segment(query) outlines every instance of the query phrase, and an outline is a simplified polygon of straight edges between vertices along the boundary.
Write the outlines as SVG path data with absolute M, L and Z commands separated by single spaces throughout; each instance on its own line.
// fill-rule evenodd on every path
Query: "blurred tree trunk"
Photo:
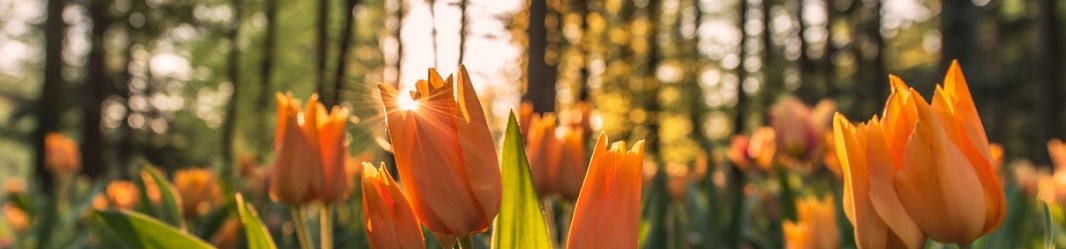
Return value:
M 546 0 L 532 0 L 530 4 L 529 15 L 529 19 L 527 31 L 529 40 L 528 51 L 527 87 L 524 99 L 533 102 L 534 112 L 541 113 L 555 111 L 556 93 L 556 68 L 548 63 L 546 56 L 548 46 L 547 23 L 545 22 L 549 11 Z
M 404 53 L 403 46 L 402 31 L 405 13 L 405 0 L 396 0 L 398 3 L 398 8 L 395 14 L 397 21 L 397 25 L 394 36 L 397 40 L 397 56 L 395 68 L 396 75 L 395 82 L 392 83 L 394 87 L 399 88 L 401 84 L 402 80 L 402 66 Z
M 439 59 L 438 36 L 438 32 L 436 24 L 435 6 L 436 0 L 427 0 L 429 7 L 430 16 L 431 24 L 430 22 L 431 30 L 431 40 L 433 55 L 433 68 L 439 67 Z
M 978 33 L 978 26 L 979 8 L 973 4 L 971 0 L 946 0 L 942 2 L 941 19 L 942 47 L 942 56 L 940 62 L 940 71 L 942 76 L 944 71 L 945 73 L 952 60 L 958 60 L 963 65 L 973 64 L 977 65 L 976 58 L 979 52 L 979 48 L 977 44 L 979 40 Z
M 101 130 L 102 106 L 112 84 L 106 65 L 105 35 L 111 24 L 111 19 L 109 15 L 110 1 L 106 0 L 98 0 L 88 2 L 88 12 L 93 24 L 90 35 L 91 45 L 86 64 L 87 74 L 85 85 L 88 94 L 86 100 L 82 131 L 83 136 L 82 151 L 83 173 L 94 178 L 101 176 L 106 170 L 107 163 L 106 159 L 107 147 Z
M 459 0 L 459 6 L 461 18 L 460 18 L 459 41 L 459 56 L 458 60 L 461 66 L 464 62 L 465 52 L 466 52 L 467 32 L 468 23 L 467 19 L 468 15 L 467 10 L 468 0 Z
M 748 103 L 748 95 L 744 90 L 743 83 L 748 76 L 745 67 L 748 52 L 746 47 L 749 35 L 746 28 L 747 19 L 747 15 L 749 7 L 747 0 L 738 0 L 738 25 L 740 32 L 740 39 L 738 43 L 738 51 L 739 59 L 738 66 L 734 70 L 737 75 L 738 80 L 736 90 L 737 101 L 734 108 L 735 116 L 733 122 L 733 127 L 736 134 L 743 134 L 746 130 L 746 122 L 747 116 L 745 108 Z M 736 246 L 734 245 L 726 245 L 729 246 Z
M 66 0 L 47 0 L 46 10 L 47 14 L 44 27 L 45 53 L 45 62 L 42 89 L 38 101 L 38 110 L 37 129 L 35 133 L 36 147 L 35 174 L 42 191 L 46 193 L 52 193 L 55 183 L 53 177 L 45 166 L 46 161 L 45 138 L 48 133 L 58 131 L 61 125 L 60 120 L 63 99 L 62 92 L 66 84 L 62 76 L 63 60 L 63 42 L 65 38 L 66 25 L 62 18 L 62 12 L 66 5 Z
M 339 54 L 337 61 L 336 76 L 331 103 L 334 105 L 339 105 L 343 99 L 342 96 L 344 92 L 344 83 L 346 79 L 347 71 L 347 61 L 350 48 L 353 39 L 356 34 L 355 27 L 355 7 L 359 4 L 360 0 L 346 0 L 346 11 L 344 27 L 341 34 L 342 35 Z
M 318 0 L 317 37 L 316 56 L 316 91 L 321 100 L 329 100 L 331 99 L 325 91 L 327 90 L 326 82 L 328 77 L 327 72 L 328 43 L 329 21 L 329 0 Z
M 1043 103 L 1034 104 L 1039 109 L 1037 115 L 1038 121 L 1037 142 L 1043 142 L 1053 138 L 1062 138 L 1064 130 L 1061 112 L 1064 105 L 1063 86 L 1063 75 L 1062 46 L 1064 45 L 1060 36 L 1058 20 L 1055 13 L 1058 9 L 1058 0 L 1038 0 L 1037 29 L 1037 44 L 1035 57 L 1037 61 L 1038 78 L 1042 84 L 1040 88 L 1043 93 L 1042 98 L 1034 98 Z M 1041 163 L 1047 163 L 1046 153 L 1040 153 L 1037 160 Z M 1047 151 L 1042 149 L 1038 151 Z
M 231 2 L 234 12 L 234 18 L 229 29 L 227 37 L 229 41 L 229 61 L 227 65 L 227 74 L 232 86 L 232 93 L 228 101 L 223 127 L 222 136 L 222 156 L 221 160 L 222 168 L 221 174 L 223 179 L 234 180 L 237 174 L 234 164 L 234 139 L 236 130 L 237 114 L 239 101 L 240 85 L 239 70 L 240 56 L 238 36 L 242 20 L 242 0 L 233 0 Z
M 867 85 L 871 92 L 870 99 L 868 99 L 870 103 L 868 113 L 874 113 L 881 105 L 880 101 L 887 98 L 889 86 L 888 81 L 888 74 L 886 71 L 884 60 L 884 51 L 885 43 L 881 31 L 882 26 L 881 24 L 883 0 L 876 0 L 875 3 L 866 10 L 864 30 L 865 36 L 870 44 L 872 51 L 866 51 L 864 47 L 860 49 L 867 60 L 867 64 L 872 69 L 868 74 Z M 951 2 L 957 0 L 947 0 Z M 970 0 L 963 0 L 968 2 Z
M 264 0 L 264 8 L 266 23 L 262 52 L 262 58 L 260 62 L 260 91 L 257 97 L 256 106 L 258 106 L 260 122 L 263 124 L 270 124 L 270 102 L 273 90 L 272 81 L 274 66 L 277 29 L 277 10 L 278 12 L 277 0 Z M 265 160 L 266 155 L 270 152 L 273 144 L 268 134 L 272 134 L 268 125 L 261 125 L 257 127 L 263 127 L 260 132 L 262 139 L 258 156 L 260 160 Z

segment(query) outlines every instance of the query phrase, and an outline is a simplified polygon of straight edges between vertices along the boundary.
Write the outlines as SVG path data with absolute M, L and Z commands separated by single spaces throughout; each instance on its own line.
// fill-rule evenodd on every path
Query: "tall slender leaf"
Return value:
M 96 212 L 96 220 L 105 227 L 107 227 L 116 238 L 122 242 L 128 247 L 134 249 L 165 248 L 202 249 L 214 248 L 214 247 L 194 236 L 143 214 L 129 211 L 106 210 Z
M 182 201 L 176 191 L 169 182 L 158 169 L 153 166 L 146 166 L 141 168 L 141 174 L 147 181 L 147 178 L 151 178 L 153 183 L 160 193 L 161 202 L 159 218 L 166 222 L 183 230 L 184 230 L 184 225 L 182 215 Z
M 247 245 L 249 249 L 276 249 L 276 245 L 273 240 L 268 230 L 264 225 L 258 216 L 254 208 L 250 203 L 246 203 L 240 194 L 236 194 L 237 209 L 239 214 L 242 225 L 244 229 L 247 241 Z
M 551 242 L 546 221 L 532 181 L 532 175 L 524 149 L 524 143 L 513 111 L 510 116 L 504 139 L 501 158 L 501 170 L 503 189 L 501 208 L 494 224 L 492 248 L 551 248 Z

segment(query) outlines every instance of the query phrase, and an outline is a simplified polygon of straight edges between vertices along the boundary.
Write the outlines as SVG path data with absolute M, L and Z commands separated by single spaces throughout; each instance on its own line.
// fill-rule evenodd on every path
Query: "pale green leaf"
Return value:
M 273 240 L 268 230 L 264 225 L 258 216 L 254 208 L 250 203 L 246 203 L 240 194 L 236 194 L 237 209 L 239 214 L 242 225 L 244 229 L 247 241 L 247 245 L 249 249 L 275 249 L 276 245 Z
M 130 248 L 139 249 L 171 248 L 196 249 L 214 248 L 214 247 L 194 236 L 146 215 L 139 213 L 128 211 L 105 210 L 96 212 L 97 221 L 109 229 L 116 238 Z
M 492 248 L 551 248 L 551 241 L 548 228 L 540 202 L 535 191 L 532 179 L 532 175 L 523 145 L 524 143 L 513 111 L 510 116 L 504 139 L 501 158 L 501 172 L 503 189 L 501 207 L 498 215 L 494 224 L 492 239 L 493 239 Z
M 169 224 L 177 227 L 180 229 L 184 229 L 184 225 L 182 215 L 182 202 L 181 197 L 159 170 L 152 166 L 145 166 L 141 168 L 142 177 L 150 177 L 155 186 L 159 191 L 161 200 L 159 218 Z

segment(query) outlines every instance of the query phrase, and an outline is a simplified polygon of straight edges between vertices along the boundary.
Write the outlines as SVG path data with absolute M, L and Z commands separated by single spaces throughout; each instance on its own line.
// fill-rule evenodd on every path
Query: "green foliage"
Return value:
M 236 196 L 237 208 L 242 225 L 243 225 L 247 241 L 247 245 L 249 249 L 275 249 L 276 245 L 273 240 L 268 230 L 263 224 L 251 203 L 246 203 L 241 195 L 237 194 Z
M 96 222 L 107 228 L 116 238 L 128 247 L 135 249 L 164 248 L 182 248 L 186 249 L 215 248 L 209 244 L 192 235 L 182 231 L 174 227 L 140 213 L 128 211 L 105 210 L 95 212 Z
M 169 224 L 177 227 L 182 230 L 185 227 L 182 216 L 182 201 L 180 197 L 168 181 L 158 169 L 152 166 L 144 166 L 141 170 L 142 181 L 147 178 L 151 178 L 155 188 L 159 190 L 161 201 L 158 209 L 154 209 L 157 217 Z M 141 191 L 142 196 L 146 196 L 148 191 Z M 152 204 L 148 201 L 144 201 L 145 204 L 151 206 Z M 148 184 L 146 181 L 141 184 Z
M 494 224 L 493 231 L 493 248 L 551 248 L 551 241 L 543 211 L 533 185 L 531 172 L 524 148 L 524 143 L 513 111 L 510 116 L 504 139 L 501 158 L 501 172 L 503 187 L 503 194 L 500 211 Z

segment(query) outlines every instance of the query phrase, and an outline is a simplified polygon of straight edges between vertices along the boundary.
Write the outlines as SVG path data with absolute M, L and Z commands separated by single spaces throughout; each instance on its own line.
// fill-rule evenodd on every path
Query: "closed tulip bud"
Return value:
M 557 121 L 556 116 L 550 113 L 546 113 L 543 117 L 538 114 L 533 114 L 526 135 L 528 141 L 526 148 L 535 188 L 538 195 L 543 196 L 549 195 L 555 192 L 556 182 L 556 178 L 560 165 L 560 156 L 562 152 L 561 141 L 556 135 Z
M 785 221 L 783 227 L 786 240 L 786 248 L 793 249 L 829 249 L 840 248 L 840 238 L 836 220 L 836 215 L 832 195 L 828 195 L 823 198 L 819 199 L 811 197 L 806 198 L 797 202 L 796 207 L 798 211 L 798 219 L 796 222 L 790 221 Z
M 775 132 L 772 128 L 766 127 L 760 127 L 754 131 L 750 137 L 742 135 L 735 136 L 731 142 L 731 146 L 727 156 L 734 165 L 742 170 L 753 170 L 757 169 L 766 171 L 773 167 L 775 153 L 776 151 Z M 750 166 L 756 166 L 759 168 L 753 168 Z
M 344 139 L 345 126 L 349 114 L 347 109 L 335 107 L 327 113 L 326 109 L 318 100 L 317 95 L 312 95 L 304 111 L 300 113 L 300 103 L 290 95 L 277 93 L 278 110 L 275 143 L 275 156 L 270 188 L 271 197 L 276 201 L 292 205 L 302 205 L 314 200 L 332 203 L 345 200 L 351 185 L 344 170 L 344 165 L 347 158 L 347 146 Z
M 365 161 L 362 165 L 362 179 L 363 216 L 366 227 L 367 235 L 371 248 L 424 248 L 425 246 L 421 228 L 410 205 L 405 198 L 406 197 L 382 163 L 381 168 L 377 168 Z
M 776 142 L 783 155 L 802 161 L 808 161 L 817 159 L 822 149 L 822 143 L 830 122 L 831 115 L 836 109 L 835 103 L 830 100 L 822 100 L 812 109 L 796 98 L 791 96 L 787 96 L 780 99 L 770 110 L 771 124 L 776 133 Z
M 488 127 L 485 115 L 465 68 L 461 66 L 453 84 L 451 75 L 446 82 L 435 70 L 430 69 L 428 81 L 422 80 L 417 82 L 415 91 L 409 96 L 403 96 L 394 88 L 388 85 L 378 84 L 386 115 L 386 121 L 399 174 L 407 197 L 420 221 L 431 230 L 443 234 L 465 236 L 486 230 L 499 211 L 502 195 L 500 170 L 494 141 Z
M 608 150 L 606 134 L 601 134 L 598 139 L 591 158 L 587 174 L 575 206 L 567 241 L 567 248 L 610 248 L 614 249 L 637 248 L 640 223 L 643 159 L 643 140 L 636 142 L 628 152 L 624 142 L 615 142 Z
M 1047 144 L 1048 153 L 1050 156 L 1055 167 L 1056 171 L 1062 171 L 1066 170 L 1066 143 L 1059 139 L 1051 139 Z
M 60 177 L 67 177 L 77 173 L 80 169 L 81 165 L 81 157 L 77 142 L 59 133 L 48 133 L 45 139 L 45 166 L 53 174 Z
M 217 179 L 213 171 L 207 169 L 197 168 L 177 170 L 174 174 L 174 187 L 181 196 L 183 212 L 186 217 L 193 217 L 204 214 L 214 205 L 221 201 L 221 189 L 217 183 Z
M 558 166 L 555 188 L 562 198 L 569 200 L 576 200 L 580 192 L 588 167 L 585 141 L 586 138 L 584 130 L 577 127 L 563 127 L 563 135 L 561 147 L 560 162 Z
M 891 77 L 893 91 L 885 107 L 883 121 L 876 118 L 858 128 L 852 128 L 839 113 L 835 124 L 838 146 L 841 162 L 848 160 L 845 170 L 852 185 L 870 184 L 862 191 L 853 188 L 853 202 L 859 203 L 859 193 L 867 194 L 880 217 L 897 233 L 909 233 L 910 221 L 923 233 L 935 240 L 944 243 L 968 244 L 993 230 L 1002 223 L 1006 209 L 1003 191 L 992 166 L 992 158 L 987 138 L 961 71 L 957 63 L 953 63 L 942 86 L 938 86 L 931 104 L 897 77 Z M 905 226 L 900 226 L 899 221 L 909 221 Z M 857 204 L 854 209 L 857 213 L 860 208 Z M 843 139 L 847 145 L 840 146 Z

